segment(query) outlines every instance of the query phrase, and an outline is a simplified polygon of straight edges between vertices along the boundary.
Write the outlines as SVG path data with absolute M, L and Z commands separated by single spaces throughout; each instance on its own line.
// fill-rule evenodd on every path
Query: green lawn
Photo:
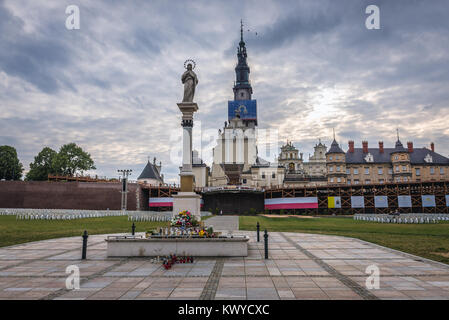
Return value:
M 132 222 L 127 221 L 127 217 L 114 217 L 92 218 L 62 221 L 48 220 L 16 220 L 16 216 L 0 216 L 0 247 L 22 243 L 47 239 L 72 236 L 81 236 L 84 230 L 87 230 L 89 235 L 97 234 L 131 232 Z M 135 222 L 136 226 L 136 232 L 141 232 L 153 229 L 159 226 L 167 226 L 167 222 Z
M 434 260 L 449 264 L 449 222 L 441 222 L 438 224 L 383 224 L 371 222 L 355 221 L 350 218 L 325 217 L 305 219 L 293 218 L 270 218 L 259 216 L 240 216 L 239 220 L 240 230 L 256 230 L 256 224 L 258 220 L 262 230 L 275 231 L 298 232 L 324 234 L 345 236 L 357 238 L 384 246 L 399 250 Z M 447 257 L 435 253 L 446 253 Z

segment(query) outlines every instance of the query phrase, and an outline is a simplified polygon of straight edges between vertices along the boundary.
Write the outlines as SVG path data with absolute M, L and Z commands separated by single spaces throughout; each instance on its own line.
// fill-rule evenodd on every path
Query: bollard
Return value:
M 82 236 L 83 240 L 82 251 L 82 259 L 86 259 L 87 245 L 88 234 L 86 230 L 85 230 Z
M 135 231 L 136 227 L 134 222 L 133 221 L 132 228 L 132 235 L 134 236 L 135 235 Z
M 268 234 L 266 229 L 265 228 L 264 235 L 264 247 L 265 255 L 265 259 L 268 259 Z
M 257 223 L 257 227 L 256 225 L 257 231 L 257 242 L 260 242 L 260 234 L 259 236 L 260 229 L 260 225 L 258 221 Z

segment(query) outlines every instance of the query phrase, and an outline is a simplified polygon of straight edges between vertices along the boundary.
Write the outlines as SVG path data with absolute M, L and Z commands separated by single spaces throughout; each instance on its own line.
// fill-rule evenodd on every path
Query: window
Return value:
M 333 166 L 330 166 L 329 168 L 329 172 L 333 172 Z
M 359 184 L 359 180 L 357 179 L 355 179 L 354 182 L 354 184 L 358 185 Z
M 443 175 L 444 175 L 444 168 L 442 167 L 440 167 L 440 174 Z
M 393 174 L 393 169 L 391 168 L 389 168 L 388 172 L 390 175 Z
M 379 179 L 379 183 L 382 184 L 384 183 L 384 179 Z
M 339 176 L 337 179 L 338 184 L 339 183 L 341 182 L 341 178 Z
M 275 173 L 272 173 L 272 178 L 274 179 L 276 177 Z
M 265 173 L 262 173 L 262 179 L 265 179 Z
M 329 160 L 332 161 L 333 157 L 331 156 L 329 156 Z
M 407 182 L 408 180 L 408 178 L 406 177 L 404 177 L 404 182 Z
M 393 158 L 396 160 L 398 160 L 398 156 L 397 155 Z
M 383 169 L 384 168 L 380 167 L 378 169 L 378 174 L 381 175 L 383 174 Z
M 396 177 L 396 182 L 400 182 L 401 180 L 401 178 L 400 177 Z
M 434 167 L 430 167 L 430 173 L 432 176 L 435 172 L 435 171 Z
M 396 166 L 395 169 L 396 172 L 399 172 L 400 170 L 399 166 Z
M 416 168 L 415 170 L 416 174 L 416 176 L 420 176 L 420 168 Z
M 337 154 L 336 156 L 336 160 L 339 160 L 339 156 Z
M 348 174 L 350 174 L 350 169 L 348 167 L 346 170 L 346 174 L 350 175 Z
M 246 184 L 247 183 L 247 179 L 243 179 L 243 184 Z
M 358 174 L 358 168 L 354 168 L 354 173 L 355 175 Z
M 407 167 L 406 166 L 402 166 L 402 171 L 407 171 Z
M 365 168 L 365 175 L 369 175 L 369 168 Z
M 371 182 L 371 180 L 370 179 L 366 179 L 365 182 L 365 184 L 370 184 Z
M 333 183 L 334 182 L 334 178 L 330 178 L 330 182 Z
M 347 181 L 348 186 L 350 183 L 351 185 L 351 180 L 349 178 Z
M 340 166 L 337 166 L 336 169 L 337 172 L 340 172 Z

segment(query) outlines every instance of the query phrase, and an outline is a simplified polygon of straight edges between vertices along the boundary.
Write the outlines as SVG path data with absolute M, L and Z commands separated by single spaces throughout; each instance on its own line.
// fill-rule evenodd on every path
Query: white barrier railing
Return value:
M 172 216 L 172 212 L 170 211 L 161 212 L 151 211 L 132 211 L 110 210 L 87 210 L 65 209 L 30 209 L 8 208 L 0 208 L 0 215 L 15 215 L 17 220 L 70 220 L 88 218 L 96 218 L 112 216 L 128 216 L 128 221 L 160 221 L 162 222 L 171 220 Z M 200 216 L 208 216 L 212 214 L 206 211 L 202 211 Z
M 353 220 L 374 222 L 383 223 L 390 223 L 409 224 L 413 223 L 416 224 L 437 223 L 440 221 L 449 221 L 449 214 L 443 214 L 445 213 L 437 214 L 429 214 L 421 213 L 423 214 L 413 213 L 408 214 L 393 215 L 383 214 L 356 214 L 353 216 Z

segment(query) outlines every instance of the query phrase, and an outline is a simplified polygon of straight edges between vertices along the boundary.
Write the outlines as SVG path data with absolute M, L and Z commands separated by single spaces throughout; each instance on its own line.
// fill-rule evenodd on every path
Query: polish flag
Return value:
M 150 198 L 149 201 L 149 206 L 152 207 L 172 207 L 173 205 L 173 199 L 170 197 L 156 197 L 154 198 Z
M 318 197 L 296 197 L 294 198 L 281 198 L 265 199 L 265 209 L 269 210 L 286 209 L 299 209 L 318 208 Z

